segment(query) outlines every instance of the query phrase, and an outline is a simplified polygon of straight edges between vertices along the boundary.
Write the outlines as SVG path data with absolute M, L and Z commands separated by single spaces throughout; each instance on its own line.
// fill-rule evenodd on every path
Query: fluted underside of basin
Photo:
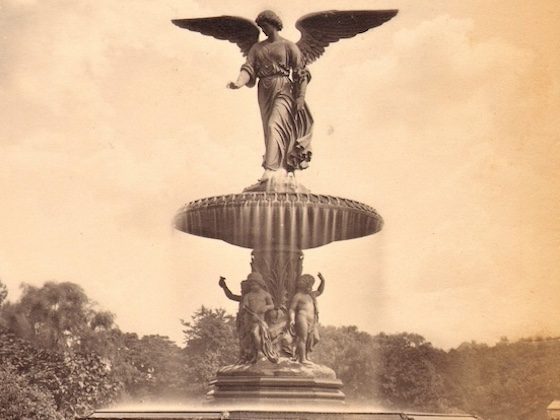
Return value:
M 175 227 L 184 232 L 209 238 L 220 239 L 232 244 L 251 249 L 277 246 L 301 249 L 315 248 L 336 241 L 356 238 L 373 234 L 381 230 L 383 223 L 381 216 L 372 208 L 366 205 L 352 200 L 330 196 L 307 193 L 275 192 L 248 192 L 201 199 L 188 204 L 175 216 Z

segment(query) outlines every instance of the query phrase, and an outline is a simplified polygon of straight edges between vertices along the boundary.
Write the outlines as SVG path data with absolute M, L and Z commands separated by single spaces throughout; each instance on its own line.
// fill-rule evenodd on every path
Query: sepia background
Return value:
M 39 286 L 48 280 L 78 282 L 100 307 L 116 313 L 116 323 L 125 331 L 163 334 L 182 341 L 180 318 L 187 319 L 201 304 L 236 311 L 217 285 L 219 275 L 226 276 L 233 291 L 249 271 L 250 250 L 173 231 L 172 216 L 186 202 L 208 196 L 239 192 L 259 179 L 263 142 L 255 89 L 227 90 L 225 84 L 236 77 L 243 58 L 235 45 L 176 28 L 170 19 L 231 14 L 254 18 L 264 7 L 276 10 L 284 21 L 283 36 L 295 41 L 300 37 L 293 24 L 302 14 L 325 9 L 400 8 L 399 16 L 374 31 L 330 46 L 322 58 L 312 65 L 307 100 L 314 117 L 314 158 L 309 169 L 296 175 L 311 191 L 355 199 L 374 206 L 385 219 L 384 231 L 372 236 L 305 251 L 304 272 L 324 274 L 328 283 L 320 304 L 323 325 L 355 325 L 369 333 L 412 331 L 445 349 L 472 340 L 494 343 L 502 337 L 560 335 L 560 183 L 558 168 L 560 153 L 560 3 L 556 1 L 332 1 L 294 2 L 78 0 L 68 1 L 0 0 L 0 278 L 8 287 L 11 300 L 17 299 L 21 282 Z

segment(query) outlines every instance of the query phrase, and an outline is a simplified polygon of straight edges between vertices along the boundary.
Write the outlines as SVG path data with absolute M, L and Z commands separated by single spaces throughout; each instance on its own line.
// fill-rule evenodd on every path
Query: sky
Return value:
M 448 348 L 473 340 L 491 344 L 504 337 L 560 335 L 560 181 L 558 168 L 560 161 L 560 3 L 556 1 L 401 0 L 293 2 L 289 1 L 95 0 L 0 0 L 0 280 L 8 286 L 11 301 L 18 299 L 22 282 L 39 286 L 49 280 L 76 282 L 103 309 L 113 312 L 122 331 L 167 335 L 182 345 L 181 319 L 188 319 L 201 304 L 236 311 L 235 303 L 227 300 L 216 283 L 222 274 L 236 293 L 250 269 L 250 250 L 176 231 L 172 225 L 173 216 L 184 203 L 204 197 L 240 192 L 260 178 L 263 140 L 255 89 L 227 90 L 225 85 L 236 78 L 243 58 L 235 45 L 174 27 L 170 19 L 230 14 L 253 18 L 264 9 L 274 9 L 284 21 L 283 37 L 297 41 L 296 19 L 309 12 L 331 9 L 400 9 L 399 15 L 383 26 L 333 45 L 309 68 L 313 76 L 306 98 L 315 119 L 311 168 L 297 174 L 298 180 L 314 192 L 359 200 L 376 208 L 386 222 L 381 233 L 305 251 L 304 272 L 325 274 L 327 288 L 319 300 L 323 325 L 354 325 L 370 333 L 416 332 L 439 347 Z

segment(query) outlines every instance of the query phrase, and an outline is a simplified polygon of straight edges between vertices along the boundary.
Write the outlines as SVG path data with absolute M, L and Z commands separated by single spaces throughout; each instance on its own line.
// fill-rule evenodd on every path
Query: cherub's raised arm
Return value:
M 316 297 L 321 295 L 324 291 L 325 285 L 325 280 L 322 274 L 318 272 L 318 276 L 320 280 L 320 284 L 317 290 L 317 291 L 313 292 Z
M 228 287 L 225 282 L 225 278 L 224 277 L 220 277 L 219 284 L 220 286 L 223 290 L 225 294 L 229 299 L 237 302 L 241 302 L 242 296 L 232 293 L 230 289 Z

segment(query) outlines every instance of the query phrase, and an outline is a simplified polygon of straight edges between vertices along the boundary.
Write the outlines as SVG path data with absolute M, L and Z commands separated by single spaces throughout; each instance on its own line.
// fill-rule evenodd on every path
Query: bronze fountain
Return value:
M 439 420 L 476 419 L 467 414 L 415 414 L 396 412 L 353 411 L 345 407 L 342 383 L 331 368 L 311 362 L 310 354 L 319 340 L 317 299 L 325 290 L 327 280 L 319 273 L 319 286 L 314 288 L 315 278 L 308 274 L 302 274 L 303 250 L 324 246 L 332 242 L 362 237 L 381 231 L 383 219 L 372 207 L 349 199 L 314 193 L 296 181 L 295 173 L 308 167 L 312 157 L 311 142 L 313 119 L 304 98 L 311 77 L 308 66 L 323 54 L 327 46 L 344 38 L 349 38 L 385 23 L 397 14 L 397 10 L 355 11 L 323 11 L 302 16 L 295 25 L 302 33 L 296 44 L 281 37 L 282 21 L 273 11 L 263 11 L 254 22 L 240 17 L 228 16 L 172 20 L 177 26 L 237 44 L 246 59 L 236 80 L 227 84 L 229 89 L 258 86 L 258 98 L 264 136 L 263 174 L 259 181 L 238 193 L 199 199 L 186 204 L 175 216 L 174 227 L 186 233 L 216 239 L 251 250 L 250 272 L 240 285 L 240 294 L 236 294 L 227 286 L 225 277 L 220 277 L 218 283 L 228 298 L 239 303 L 237 322 L 239 346 L 237 363 L 220 368 L 211 382 L 206 405 L 203 409 L 141 411 L 100 410 L 86 418 L 102 420 L 130 418 L 147 419 L 360 419 L 392 420 L 421 418 Z M 260 27 L 267 38 L 259 43 Z
M 322 55 L 328 45 L 344 38 L 349 38 L 385 23 L 397 14 L 397 10 L 326 11 L 304 15 L 296 24 L 302 37 L 296 44 L 281 37 L 282 21 L 273 11 L 261 12 L 255 22 L 243 18 L 230 16 L 172 20 L 177 26 L 238 44 L 246 59 L 236 80 L 227 84 L 230 89 L 253 86 L 258 83 L 258 98 L 264 135 L 265 150 L 262 165 L 265 171 L 257 184 L 247 187 L 240 193 L 200 199 L 188 204 L 176 214 L 175 227 L 186 233 L 222 240 L 231 244 L 252 249 L 251 272 L 241 285 L 241 295 L 236 295 L 228 287 L 223 276 L 219 282 L 227 297 L 239 302 L 237 324 L 240 346 L 238 363 L 219 369 L 207 398 L 215 403 L 237 401 L 285 403 L 343 403 L 342 384 L 332 369 L 311 362 L 309 354 L 319 340 L 317 298 L 325 289 L 325 279 L 319 274 L 321 282 L 317 290 L 313 291 L 314 277 L 302 272 L 303 250 L 323 246 L 333 241 L 345 240 L 373 234 L 381 230 L 383 222 L 379 214 L 370 206 L 348 199 L 313 193 L 295 180 L 296 171 L 306 169 L 312 157 L 311 142 L 313 119 L 305 100 L 305 93 L 311 78 L 308 66 Z M 267 38 L 259 42 L 259 26 Z

